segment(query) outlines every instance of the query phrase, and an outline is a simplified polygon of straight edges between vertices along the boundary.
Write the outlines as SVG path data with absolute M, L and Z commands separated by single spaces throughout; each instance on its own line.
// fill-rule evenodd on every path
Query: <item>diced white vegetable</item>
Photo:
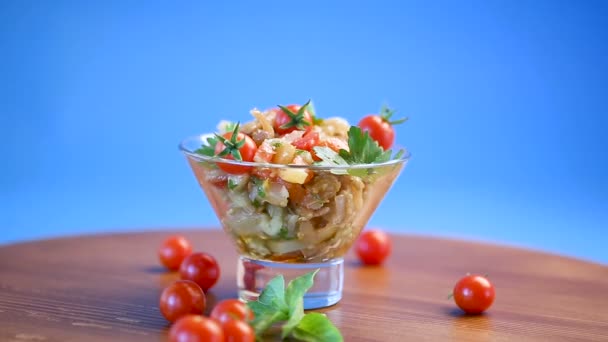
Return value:
M 348 132 L 350 125 L 345 119 L 337 117 L 328 118 L 324 119 L 322 123 L 319 126 L 324 134 L 331 137 L 332 136 L 347 137 Z
M 295 234 L 299 217 L 298 215 L 294 214 L 288 214 L 286 220 L 285 219 L 286 225 L 286 227 L 288 231 L 287 235 L 290 236 L 295 236 Z
M 280 230 L 284 225 L 284 215 L 285 211 L 283 208 L 271 205 L 267 205 L 267 211 L 271 218 L 269 223 L 266 227 L 262 227 L 263 231 L 268 235 L 273 237 L 279 234 Z
M 256 109 L 252 109 L 250 113 L 258 120 L 263 130 L 271 134 L 269 135 L 274 135 L 274 130 L 270 120 L 267 118 L 265 114 Z
M 250 177 L 247 173 L 243 175 L 229 175 L 228 178 L 228 187 L 230 190 L 237 191 L 244 189 L 248 182 Z
M 241 209 L 251 213 L 255 211 L 255 209 L 252 204 L 250 200 L 245 192 L 228 192 L 228 196 L 232 209 Z
M 273 158 L 273 163 L 278 164 L 287 164 L 291 163 L 295 154 L 296 150 L 294 146 L 287 142 L 283 141 L 280 145 L 276 145 L 275 154 Z
M 272 160 L 276 152 L 276 146 L 282 144 L 281 139 L 266 139 L 258 148 L 254 157 L 254 161 L 260 163 L 267 163 Z
M 298 169 L 292 168 L 294 169 L 280 169 L 279 172 L 279 177 L 284 180 L 291 183 L 300 184 L 304 184 L 308 176 L 308 171 L 305 169 Z
M 274 182 L 269 182 L 267 187 L 266 192 L 266 196 L 262 199 L 270 204 L 282 207 L 286 207 L 288 203 L 289 192 L 286 187 L 282 184 Z
M 297 251 L 306 247 L 301 241 L 294 239 L 292 240 L 271 240 L 267 241 L 267 245 L 270 250 L 274 253 L 280 255 L 289 253 Z
M 289 143 L 291 143 L 296 140 L 302 137 L 305 132 L 306 131 L 299 130 L 295 130 L 283 136 L 282 139 Z
M 248 249 L 254 253 L 255 254 L 261 256 L 266 256 L 270 254 L 271 254 L 270 250 L 267 248 L 263 240 L 253 237 L 249 237 L 251 238 L 247 238 L 243 239 Z
M 300 156 L 303 162 L 308 165 L 313 164 L 314 162 L 312 155 L 309 151 L 301 150 L 299 150 L 295 153 L 299 156 Z

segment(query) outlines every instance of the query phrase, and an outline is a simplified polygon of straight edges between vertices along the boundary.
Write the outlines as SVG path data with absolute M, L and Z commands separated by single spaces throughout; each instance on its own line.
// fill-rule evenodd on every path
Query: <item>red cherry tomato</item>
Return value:
M 251 326 L 247 323 L 243 321 L 239 320 L 227 320 L 222 326 L 226 342 L 255 342 L 255 334 Z
M 370 137 L 376 141 L 382 148 L 386 150 L 390 149 L 394 142 L 395 134 L 393 126 L 385 119 L 381 116 L 377 115 L 368 115 L 361 120 L 358 125 L 363 131 L 369 132 Z
M 304 112 L 303 119 L 293 127 L 289 127 L 283 128 L 283 126 L 292 123 L 294 123 L 294 119 L 293 119 L 281 109 L 275 109 L 276 115 L 274 122 L 274 129 L 277 133 L 281 135 L 289 133 L 297 129 L 302 130 L 306 130 L 313 126 L 313 122 L 311 114 L 307 111 Z M 289 105 L 285 107 L 293 113 L 297 113 L 301 106 L 297 105 Z
M 239 132 L 237 136 L 237 142 L 244 140 L 245 144 L 238 149 L 241 155 L 242 161 L 246 161 L 249 162 L 253 161 L 257 150 L 257 146 L 255 142 L 248 135 Z M 217 162 L 218 167 L 227 173 L 232 174 L 243 174 L 247 172 L 252 168 L 248 166 L 236 165 Z M 216 155 L 222 152 L 226 147 L 223 143 L 218 141 L 215 147 L 215 153 Z M 221 135 L 225 138 L 229 140 L 232 138 L 233 132 L 228 132 Z M 221 158 L 227 159 L 234 160 L 234 156 L 231 154 L 226 155 Z
M 249 307 L 244 303 L 237 299 L 228 299 L 220 302 L 215 306 L 211 312 L 210 317 L 218 321 L 222 325 L 229 320 L 240 320 L 248 322 L 254 318 L 253 313 Z
M 169 332 L 169 342 L 224 342 L 224 334 L 222 329 L 218 323 L 211 319 L 198 315 L 188 315 L 181 318 L 176 322 L 174 323 Z
M 390 255 L 392 243 L 388 235 L 380 230 L 368 230 L 363 232 L 357 241 L 356 246 L 356 251 L 363 264 L 370 265 L 379 265 Z
M 495 291 L 494 287 L 487 278 L 479 275 L 468 275 L 458 281 L 453 290 L 453 297 L 457 305 L 467 314 L 480 314 L 491 306 L 495 297 Z
M 213 287 L 219 278 L 220 274 L 220 270 L 215 258 L 208 254 L 200 252 L 196 253 L 193 253 L 184 260 L 180 267 L 180 275 L 182 279 L 194 281 L 197 284 L 206 292 L 212 287 Z
M 172 322 L 181 317 L 191 314 L 201 314 L 204 312 L 206 305 L 206 298 L 204 293 L 200 286 L 191 281 L 185 280 L 179 280 L 167 287 L 162 293 L 159 306 L 161 312 L 166 319 Z
M 348 150 L 348 144 L 342 140 L 338 138 L 330 137 L 324 140 L 320 141 L 319 139 L 319 135 L 317 132 L 309 131 L 300 138 L 295 140 L 292 144 L 298 149 L 305 150 L 310 152 L 314 160 L 320 161 L 320 158 L 316 154 L 314 150 L 316 146 L 328 147 L 336 152 L 338 152 L 342 149 Z
M 318 133 L 313 131 L 308 131 L 310 132 L 305 133 L 302 137 L 297 139 L 292 143 L 296 148 L 301 150 L 312 151 L 314 146 L 316 146 L 319 142 L 319 135 Z
M 188 240 L 185 237 L 176 235 L 170 237 L 165 240 L 159 249 L 158 253 L 160 261 L 164 266 L 171 270 L 177 270 L 182 262 L 186 257 L 192 253 L 192 246 Z

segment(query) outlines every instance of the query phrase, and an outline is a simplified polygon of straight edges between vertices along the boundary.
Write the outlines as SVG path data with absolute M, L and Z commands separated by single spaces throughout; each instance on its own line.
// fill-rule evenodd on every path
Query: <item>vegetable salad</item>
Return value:
M 303 105 L 280 106 L 264 111 L 251 109 L 252 120 L 242 124 L 223 121 L 218 125 L 218 133 L 205 139 L 204 143 L 189 160 L 199 182 L 206 193 L 224 228 L 234 239 L 241 254 L 256 259 L 286 262 L 320 262 L 343 256 L 355 240 L 380 201 L 398 175 L 405 159 L 403 150 L 393 154 L 391 150 L 383 148 L 374 137 L 370 136 L 371 130 L 352 126 L 343 118 L 319 118 L 309 101 Z M 381 119 L 392 130 L 389 119 L 393 112 L 385 108 Z

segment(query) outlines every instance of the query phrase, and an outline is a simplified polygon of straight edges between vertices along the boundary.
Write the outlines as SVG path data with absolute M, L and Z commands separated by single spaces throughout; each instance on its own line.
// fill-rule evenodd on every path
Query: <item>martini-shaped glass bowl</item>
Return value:
M 320 308 L 332 305 L 341 300 L 344 281 L 343 258 L 399 175 L 409 158 L 409 154 L 384 163 L 340 166 L 302 165 L 286 165 L 236 161 L 207 156 L 196 153 L 210 135 L 201 135 L 184 140 L 179 147 L 186 157 L 200 186 L 206 195 L 224 230 L 233 242 L 239 256 L 237 268 L 237 283 L 239 299 L 246 301 L 256 300 L 268 281 L 280 273 L 288 281 L 307 272 L 319 269 L 313 286 L 304 297 L 304 309 Z M 227 174 L 223 169 L 234 169 L 235 165 L 244 174 Z

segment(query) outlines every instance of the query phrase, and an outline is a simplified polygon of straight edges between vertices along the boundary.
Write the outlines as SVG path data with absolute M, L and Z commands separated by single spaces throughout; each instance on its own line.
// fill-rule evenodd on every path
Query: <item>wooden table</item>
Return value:
M 346 341 L 523 341 L 527 340 L 572 341 L 581 340 L 608 341 L 608 267 L 549 254 L 491 245 L 413 236 L 393 236 L 394 252 L 384 267 L 361 267 L 350 254 L 347 261 L 344 296 L 341 302 L 333 307 L 323 310 L 341 330 Z M 146 341 L 165 340 L 168 324 L 158 311 L 158 298 L 162 289 L 177 278 L 176 274 L 167 273 L 158 264 L 156 252 L 161 241 L 173 231 L 129 234 L 90 236 L 41 241 L 0 247 L 0 341 Z M 220 231 L 199 230 L 182 232 L 195 243 L 195 248 L 215 255 L 223 272 L 220 281 L 208 294 L 209 307 L 218 300 L 236 296 L 235 275 L 236 253 L 225 235 Z M 497 299 L 486 315 L 465 317 L 447 297 L 456 281 L 467 272 L 487 274 L 496 286 Z

